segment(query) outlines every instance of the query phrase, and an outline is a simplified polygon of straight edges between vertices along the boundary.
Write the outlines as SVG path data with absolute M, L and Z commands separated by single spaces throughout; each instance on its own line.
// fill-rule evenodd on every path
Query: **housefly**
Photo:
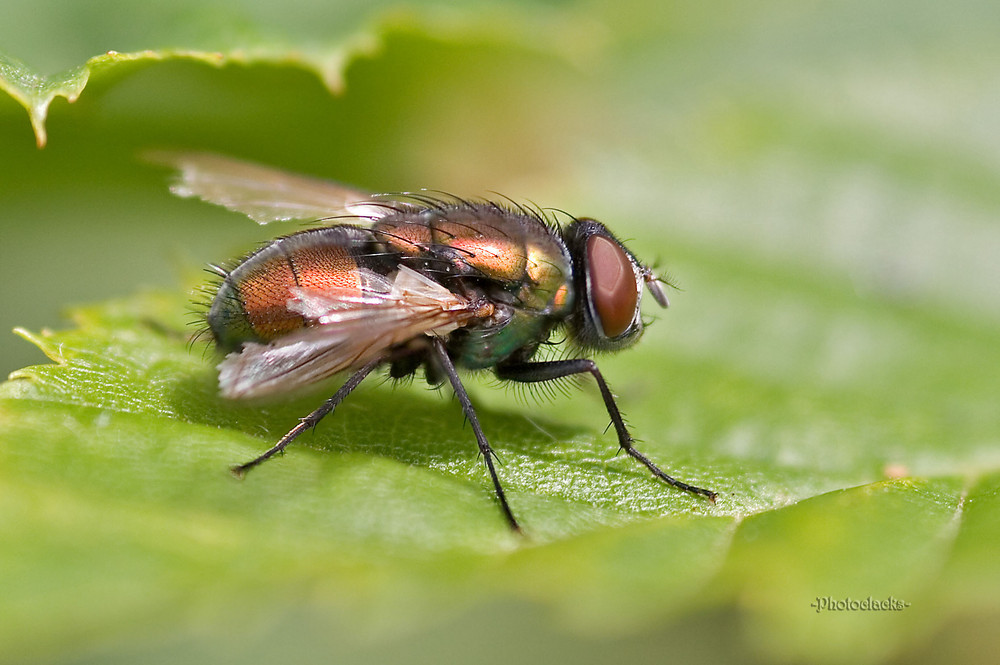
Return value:
M 238 476 L 280 452 L 337 407 L 373 370 L 386 367 L 391 378 L 409 377 L 421 368 L 431 386 L 450 383 L 472 428 L 504 517 L 515 531 L 520 529 L 507 501 L 494 464 L 495 457 L 456 369 L 491 369 L 500 380 L 535 384 L 589 373 L 596 381 L 622 450 L 649 469 L 660 481 L 715 502 L 716 494 L 669 476 L 635 447 L 611 391 L 588 351 L 618 351 L 635 344 L 644 329 L 639 306 L 644 285 L 662 308 L 668 304 L 657 277 L 595 219 L 575 218 L 560 226 L 544 211 L 508 201 L 467 200 L 431 193 L 372 195 L 335 184 L 214 155 L 181 153 L 157 156 L 180 172 L 171 190 L 182 197 L 197 197 L 245 214 L 261 224 L 282 220 L 317 220 L 325 224 L 275 239 L 222 270 L 207 315 L 208 330 L 225 357 L 219 366 L 219 388 L 225 398 L 246 399 L 277 395 L 346 372 L 349 378 L 332 396 L 259 457 L 232 469 Z M 553 360 L 536 360 L 536 351 L 558 330 L 563 330 L 581 357 Z

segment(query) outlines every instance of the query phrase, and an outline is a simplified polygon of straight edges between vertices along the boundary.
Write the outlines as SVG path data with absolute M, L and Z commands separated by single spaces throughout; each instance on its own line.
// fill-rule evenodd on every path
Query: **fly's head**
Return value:
M 652 296 L 661 307 L 668 307 L 668 302 L 660 283 L 650 269 L 644 265 L 601 223 L 589 218 L 580 218 L 571 223 L 565 230 L 563 235 L 573 259 L 574 285 L 577 296 L 575 310 L 570 320 L 571 335 L 580 347 L 599 351 L 616 351 L 634 344 L 642 334 L 643 328 L 640 307 L 643 288 L 648 288 Z

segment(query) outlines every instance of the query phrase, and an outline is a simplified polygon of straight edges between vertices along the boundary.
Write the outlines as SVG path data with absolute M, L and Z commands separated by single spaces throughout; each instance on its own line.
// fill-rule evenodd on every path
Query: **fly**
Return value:
M 587 357 L 546 361 L 534 359 L 537 351 L 557 329 L 564 331 L 580 353 L 621 350 L 635 344 L 644 329 L 639 307 L 644 286 L 661 307 L 669 305 L 658 280 L 604 225 L 590 218 L 575 218 L 561 227 L 541 211 L 506 202 L 472 201 L 429 194 L 372 195 L 335 184 L 209 154 L 171 153 L 155 157 L 180 171 L 172 191 L 182 197 L 197 197 L 242 213 L 262 224 L 285 220 L 321 220 L 330 224 L 277 238 L 220 272 L 221 279 L 206 316 L 209 332 L 225 357 L 219 366 L 219 387 L 224 398 L 245 399 L 279 395 L 348 371 L 350 377 L 334 394 L 259 457 L 231 469 L 238 477 L 281 451 L 330 413 L 374 370 L 386 367 L 391 378 L 409 377 L 422 368 L 430 385 L 450 384 L 472 429 L 504 516 L 512 529 L 520 530 L 495 469 L 494 456 L 457 369 L 491 369 L 500 380 L 534 384 L 589 373 L 596 381 L 621 448 L 668 485 L 715 501 L 717 494 L 670 477 L 635 447 L 611 391 L 594 361 Z

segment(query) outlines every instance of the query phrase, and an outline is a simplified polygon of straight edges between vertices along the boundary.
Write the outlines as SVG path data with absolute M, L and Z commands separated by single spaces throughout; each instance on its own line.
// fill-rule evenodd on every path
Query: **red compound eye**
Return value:
M 607 338 L 615 338 L 626 332 L 633 322 L 639 298 L 639 293 L 632 261 L 616 242 L 604 236 L 595 234 L 587 238 L 586 248 L 589 291 L 588 295 L 602 331 Z

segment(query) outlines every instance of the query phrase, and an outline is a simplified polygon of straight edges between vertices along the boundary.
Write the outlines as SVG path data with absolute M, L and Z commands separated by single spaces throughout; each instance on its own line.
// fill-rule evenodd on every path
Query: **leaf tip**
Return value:
M 44 117 L 39 117 L 34 113 L 30 113 L 30 120 L 36 139 L 36 146 L 38 149 L 42 149 L 46 146 L 47 140 L 47 132 L 45 126 L 45 121 Z
M 22 327 L 18 326 L 12 329 L 13 334 L 44 350 L 44 342 L 41 336 L 34 333 Z

